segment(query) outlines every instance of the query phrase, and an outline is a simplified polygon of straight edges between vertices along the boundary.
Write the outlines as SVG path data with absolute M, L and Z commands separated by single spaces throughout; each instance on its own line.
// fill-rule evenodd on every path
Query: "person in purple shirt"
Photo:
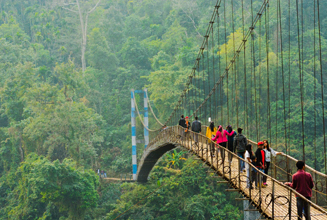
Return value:
M 314 185 L 312 177 L 310 173 L 306 172 L 305 171 L 305 162 L 299 160 L 296 164 L 298 170 L 292 177 L 292 183 L 288 182 L 284 184 L 291 187 L 294 189 L 309 200 L 311 200 L 312 194 L 312 189 Z M 304 213 L 306 220 L 311 220 L 310 211 L 310 204 L 308 204 L 308 202 L 297 196 L 297 204 L 298 220 L 302 219 L 304 209 Z

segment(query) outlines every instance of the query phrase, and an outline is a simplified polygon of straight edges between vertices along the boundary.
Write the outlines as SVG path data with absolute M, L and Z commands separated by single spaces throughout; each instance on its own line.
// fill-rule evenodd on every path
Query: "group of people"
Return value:
M 258 170 L 268 175 L 269 170 L 272 157 L 283 154 L 284 153 L 274 151 L 269 145 L 268 141 L 265 140 L 258 142 L 258 148 L 254 153 L 252 145 L 248 143 L 247 138 L 242 133 L 243 129 L 238 127 L 237 132 L 232 129 L 232 126 L 228 125 L 225 130 L 221 125 L 215 127 L 213 120 L 211 121 L 206 131 L 206 137 L 211 140 L 210 145 L 210 151 L 214 158 L 216 150 L 219 151 L 224 162 L 225 158 L 225 151 L 220 149 L 220 147 L 226 148 L 231 152 L 236 153 L 241 158 L 248 162 L 240 161 L 240 169 L 242 172 L 246 172 L 247 178 L 247 188 L 253 189 L 253 183 L 254 181 L 256 189 L 260 187 L 265 188 L 267 187 L 267 176 L 265 175 L 260 176 Z M 292 176 L 292 182 L 286 182 L 285 185 L 292 187 L 309 200 L 312 198 L 312 189 L 314 185 L 312 177 L 310 173 L 305 172 L 305 163 L 299 160 L 296 164 L 298 171 Z M 186 136 L 190 128 L 192 132 L 194 132 L 194 141 L 197 145 L 198 139 L 198 135 L 196 134 L 201 132 L 201 123 L 196 116 L 192 124 L 189 122 L 189 118 L 182 115 L 179 124 L 184 129 L 181 133 L 182 138 Z M 306 201 L 299 197 L 297 198 L 298 219 L 302 219 L 303 211 L 307 220 L 311 220 L 310 213 L 310 206 Z M 229 153 L 228 158 L 229 163 L 231 163 L 234 155 Z M 256 169 L 249 165 L 252 164 Z M 215 141 L 218 145 L 214 145 Z M 250 178 L 250 173 L 252 174 Z
M 100 176 L 98 177 L 107 178 L 107 176 L 106 171 L 105 171 L 98 169 L 97 170 L 97 174 Z

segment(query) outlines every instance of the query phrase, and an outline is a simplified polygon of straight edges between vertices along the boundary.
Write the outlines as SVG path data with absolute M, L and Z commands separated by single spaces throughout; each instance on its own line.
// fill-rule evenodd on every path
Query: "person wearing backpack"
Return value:
M 247 141 L 246 137 L 242 134 L 242 128 L 238 128 L 238 133 L 235 137 L 234 139 L 234 143 L 233 146 L 235 150 L 236 148 L 237 154 L 237 155 L 243 159 L 244 159 L 244 154 L 246 150 Z M 241 171 L 245 171 L 244 161 L 241 160 L 240 163 L 240 169 Z
M 194 132 L 193 136 L 196 146 L 198 143 L 198 133 L 202 132 L 201 131 L 201 122 L 199 121 L 197 115 L 195 118 L 195 121 L 192 122 L 192 127 L 191 125 L 192 132 Z
M 186 121 L 183 114 L 182 116 L 181 114 L 181 119 L 179 121 L 179 126 L 180 126 L 184 129 L 180 129 L 180 133 L 181 139 L 182 140 L 185 135 L 184 130 L 186 127 Z

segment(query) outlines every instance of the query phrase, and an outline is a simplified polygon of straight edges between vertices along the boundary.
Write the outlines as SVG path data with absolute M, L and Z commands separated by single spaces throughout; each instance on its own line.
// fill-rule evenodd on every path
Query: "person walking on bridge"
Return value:
M 262 172 L 264 173 L 265 165 L 265 150 L 264 152 L 263 147 L 264 143 L 261 141 L 259 142 L 258 143 L 258 147 L 255 153 L 256 158 L 257 156 L 256 168 L 257 168 Z M 266 184 L 265 186 L 262 182 L 262 178 L 261 180 L 260 176 L 258 171 L 258 175 L 257 177 L 258 181 L 258 185 L 256 186 L 258 189 L 260 184 L 262 188 L 266 188 Z
M 250 144 L 246 145 L 245 159 L 246 161 L 245 165 L 247 180 L 247 188 L 251 188 L 252 190 L 252 184 L 249 183 L 253 183 L 251 182 L 250 171 L 250 167 L 252 170 L 252 167 L 248 164 L 251 164 L 254 156 L 252 149 L 252 146 L 253 145 Z
M 215 142 L 221 146 L 221 147 L 226 148 L 227 142 L 227 137 L 226 137 L 228 132 L 225 130 L 223 128 L 220 124 L 218 127 L 218 131 L 216 133 L 215 137 L 211 139 L 213 140 L 211 141 L 217 141 Z M 218 146 L 218 151 L 220 151 L 221 156 L 224 162 L 225 154 L 225 149 L 220 149 Z
M 311 200 L 312 194 L 312 189 L 314 186 L 313 179 L 310 173 L 306 172 L 305 171 L 305 162 L 303 161 L 298 161 L 296 164 L 298 170 L 292 177 L 292 183 L 288 182 L 285 183 L 285 185 L 289 186 L 294 189 L 299 193 L 309 200 Z M 304 211 L 305 219 L 307 220 L 311 220 L 310 209 L 310 205 L 308 202 L 301 198 L 296 195 L 297 202 L 297 206 L 298 220 L 302 219 L 303 213 L 303 209 Z
M 185 115 L 181 115 L 181 119 L 179 121 L 179 127 L 180 125 L 183 129 L 180 129 L 180 134 L 182 140 L 184 136 L 184 134 L 185 134 L 183 130 L 184 129 L 186 128 L 186 122 L 184 116 Z
M 244 154 L 246 150 L 247 141 L 246 137 L 242 134 L 242 128 L 238 128 L 238 133 L 235 137 L 234 139 L 233 148 L 237 150 L 237 155 L 243 159 L 244 159 Z M 240 161 L 240 169 L 242 172 L 245 168 L 244 163 L 244 161 Z
M 234 145 L 234 137 L 237 135 L 236 131 L 233 130 L 231 125 L 228 125 L 226 129 L 227 131 L 228 137 L 227 135 L 228 145 L 228 149 L 229 151 L 234 153 L 235 152 Z M 231 154 L 229 154 L 228 159 L 229 159 L 229 163 L 231 163 L 233 158 L 233 155 Z
M 189 121 L 189 117 L 187 115 L 185 118 L 185 126 L 184 133 L 184 137 L 189 137 L 187 135 L 189 134 L 189 130 L 191 126 Z
M 211 154 L 212 154 L 214 158 L 215 156 L 215 147 L 214 142 L 211 141 L 215 136 L 217 132 L 217 128 L 214 126 L 214 122 L 212 121 L 211 120 L 209 127 L 207 127 L 206 133 L 206 137 L 211 140 L 209 140 Z
M 193 136 L 196 146 L 198 143 L 198 133 L 202 132 L 201 131 L 201 123 L 198 119 L 197 115 L 195 118 L 195 121 L 192 122 L 191 130 L 194 132 Z

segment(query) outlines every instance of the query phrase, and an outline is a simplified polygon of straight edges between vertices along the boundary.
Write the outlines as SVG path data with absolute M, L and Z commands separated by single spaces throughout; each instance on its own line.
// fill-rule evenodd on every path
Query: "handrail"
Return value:
M 262 172 L 250 163 L 233 152 L 230 151 L 226 148 L 222 148 L 222 150 L 232 155 L 240 161 L 244 161 L 245 163 L 249 164 L 249 166 L 257 171 L 261 176 L 265 176 L 273 182 L 278 185 L 290 192 L 289 196 L 293 194 L 301 198 L 310 204 L 310 206 L 314 208 L 320 212 L 324 215 L 327 215 L 327 211 L 321 207 L 303 196 L 295 190 L 279 181 L 271 176 L 269 176 L 263 172 Z M 148 146 L 153 145 L 157 142 L 161 140 L 167 141 L 168 140 L 167 135 L 168 133 L 171 137 L 170 131 L 176 134 L 174 135 L 178 135 L 185 129 L 180 126 L 176 125 L 176 126 L 169 127 L 165 130 L 164 131 L 159 133 L 156 137 L 152 139 Z M 210 140 L 206 136 L 200 133 L 196 133 L 191 131 L 189 131 L 190 136 L 191 134 L 200 136 L 205 139 L 203 140 Z M 314 173 L 320 174 L 325 177 L 326 175 L 323 174 L 318 171 Z M 296 161 L 295 159 L 289 156 L 287 157 L 290 159 Z M 257 143 L 249 140 L 252 144 L 256 144 Z M 274 189 L 272 189 L 272 195 L 274 195 Z M 312 168 L 308 166 L 308 169 L 312 170 Z M 206 144 L 208 144 L 208 141 L 206 141 Z M 219 145 L 216 142 L 215 145 Z M 283 156 L 288 156 L 284 154 L 283 154 Z M 203 142 L 202 144 L 202 149 L 203 147 Z M 191 140 L 192 143 L 192 139 L 189 137 Z M 209 162 L 211 161 L 206 161 Z
M 224 150 L 231 154 L 239 160 L 243 160 L 242 161 L 247 163 L 248 164 L 253 168 L 257 170 L 257 172 L 260 172 L 262 176 L 263 175 L 267 177 L 272 179 L 274 181 L 280 184 L 286 188 L 290 190 L 299 197 L 303 199 L 307 202 L 311 204 L 311 206 L 312 206 L 321 211 L 327 214 L 327 211 L 316 204 L 309 200 L 301 194 L 297 192 L 297 191 L 290 187 L 282 183 L 270 176 L 269 176 L 255 167 L 252 163 L 250 163 L 244 159 L 239 157 L 238 155 L 233 152 L 229 151 L 228 148 L 225 148 Z M 189 131 L 190 133 L 197 134 L 206 138 L 210 140 L 211 139 L 207 138 L 205 135 L 198 133 L 194 133 L 196 132 Z M 253 143 L 256 143 L 252 141 L 250 141 Z M 217 145 L 219 144 L 215 143 L 215 145 Z M 221 147 L 223 146 L 221 146 L 219 145 Z
M 305 166 L 306 168 L 306 170 L 310 170 L 313 173 L 315 173 L 325 178 L 327 178 L 327 175 L 318 171 L 311 167 L 307 165 Z M 295 158 L 282 152 L 280 153 L 282 153 L 281 156 L 287 157 L 289 159 L 295 162 L 299 161 Z M 254 145 L 257 145 L 257 142 L 253 141 L 249 139 L 247 139 L 248 141 L 249 142 Z M 207 128 L 209 126 L 203 125 L 203 127 Z

